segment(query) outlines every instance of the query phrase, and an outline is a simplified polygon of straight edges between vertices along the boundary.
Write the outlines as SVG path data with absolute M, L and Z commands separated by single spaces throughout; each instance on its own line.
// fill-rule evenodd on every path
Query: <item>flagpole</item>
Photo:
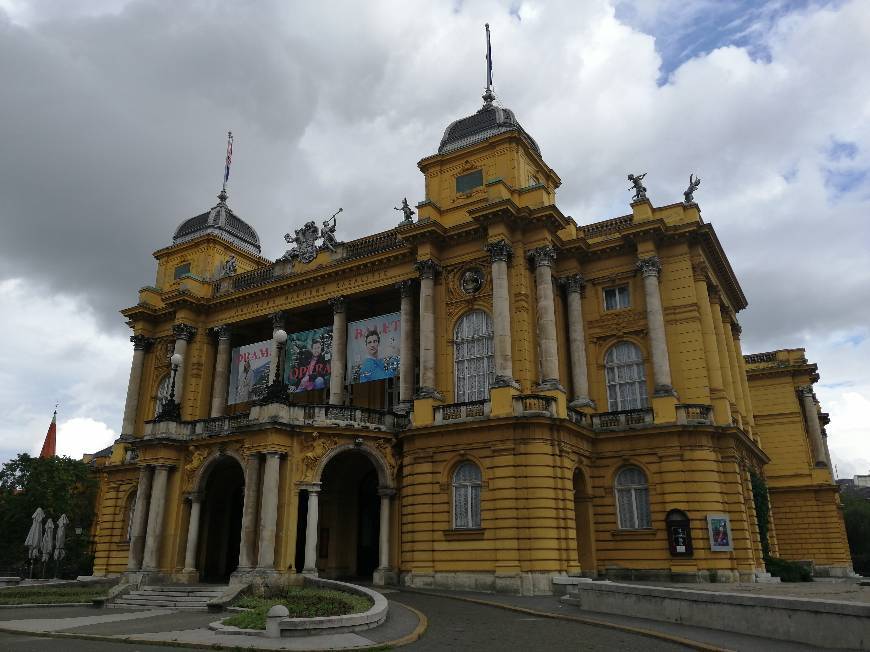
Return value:
M 230 171 L 233 147 L 233 136 L 231 131 L 228 131 L 227 142 L 227 149 L 225 163 L 225 168 L 222 189 L 222 193 L 225 194 Z
M 485 24 L 486 40 L 486 60 L 487 64 L 486 83 L 486 89 L 483 96 L 484 102 L 488 105 L 492 103 L 495 99 L 495 96 L 492 90 L 492 58 L 490 34 L 490 27 L 488 23 Z

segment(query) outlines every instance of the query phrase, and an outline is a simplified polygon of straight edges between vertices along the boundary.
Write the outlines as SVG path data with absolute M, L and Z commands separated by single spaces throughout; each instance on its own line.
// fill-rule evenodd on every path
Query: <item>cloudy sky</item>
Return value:
M 119 430 L 132 350 L 119 309 L 135 303 L 137 288 L 154 282 L 153 251 L 168 244 L 177 223 L 212 206 L 220 186 L 227 129 L 236 135 L 229 204 L 258 230 L 268 257 L 284 252 L 283 234 L 307 219 L 343 209 L 339 236 L 347 239 L 394 225 L 398 200 L 420 201 L 423 184 L 415 162 L 435 151 L 446 124 L 479 108 L 484 78 L 483 22 L 492 24 L 495 91 L 540 144 L 545 158 L 563 179 L 557 203 L 581 224 L 627 213 L 626 173 L 646 171 L 650 200 L 661 205 L 679 201 L 690 171 L 704 179 L 697 196 L 706 220 L 714 224 L 751 304 L 742 316 L 744 352 L 803 346 L 821 370 L 817 392 L 832 421 L 827 432 L 840 477 L 870 470 L 870 147 L 870 84 L 866 72 L 870 6 L 865 0 L 839 2 L 719 0 L 592 0 L 560 2 L 211 2 L 0 0 L 0 402 L 0 462 L 22 451 L 38 452 L 55 402 L 60 402 L 58 451 L 76 456 L 108 445 Z

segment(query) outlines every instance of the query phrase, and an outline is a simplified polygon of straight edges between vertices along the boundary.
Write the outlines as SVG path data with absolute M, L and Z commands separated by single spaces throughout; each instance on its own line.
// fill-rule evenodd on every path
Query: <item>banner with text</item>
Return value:
M 333 335 L 331 326 L 289 334 L 286 347 L 285 368 L 285 379 L 289 387 L 289 392 L 302 392 L 329 388 L 331 371 L 332 343 Z
M 228 396 L 228 404 L 236 404 L 256 400 L 262 397 L 265 393 L 270 381 L 271 341 L 267 340 L 232 349 L 230 377 Z
M 401 331 L 400 312 L 348 323 L 347 350 L 348 384 L 361 383 L 392 378 L 398 376 L 400 357 L 400 337 Z

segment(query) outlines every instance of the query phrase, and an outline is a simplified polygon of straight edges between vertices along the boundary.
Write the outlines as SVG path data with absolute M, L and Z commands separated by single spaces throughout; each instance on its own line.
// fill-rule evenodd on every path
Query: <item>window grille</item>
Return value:
M 619 529 L 638 529 L 651 527 L 651 521 L 649 501 L 649 492 L 646 477 L 642 470 L 636 467 L 625 467 L 616 475 L 615 486 Z
M 648 407 L 647 389 L 643 359 L 640 349 L 631 342 L 624 341 L 618 343 L 609 350 L 605 356 L 605 367 L 608 404 L 609 411 L 639 409 Z
M 488 399 L 489 389 L 494 379 L 493 350 L 493 328 L 490 316 L 482 310 L 473 310 L 462 316 L 456 326 L 454 333 L 455 386 L 455 402 L 464 402 Z
M 453 505 L 454 529 L 473 529 L 481 527 L 480 507 L 481 477 L 480 469 L 473 462 L 463 462 L 455 470 L 453 476 Z
M 170 397 L 171 385 L 171 372 L 163 377 L 158 386 L 155 409 L 155 417 L 160 414 L 164 404 Z

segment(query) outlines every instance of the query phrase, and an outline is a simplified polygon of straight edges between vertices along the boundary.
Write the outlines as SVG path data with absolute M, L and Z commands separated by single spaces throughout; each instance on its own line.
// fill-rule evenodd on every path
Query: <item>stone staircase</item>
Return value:
M 108 607 L 125 608 L 171 609 L 208 612 L 208 602 L 219 597 L 226 591 L 227 587 L 220 585 L 156 585 L 143 587 L 120 596 L 107 604 Z

